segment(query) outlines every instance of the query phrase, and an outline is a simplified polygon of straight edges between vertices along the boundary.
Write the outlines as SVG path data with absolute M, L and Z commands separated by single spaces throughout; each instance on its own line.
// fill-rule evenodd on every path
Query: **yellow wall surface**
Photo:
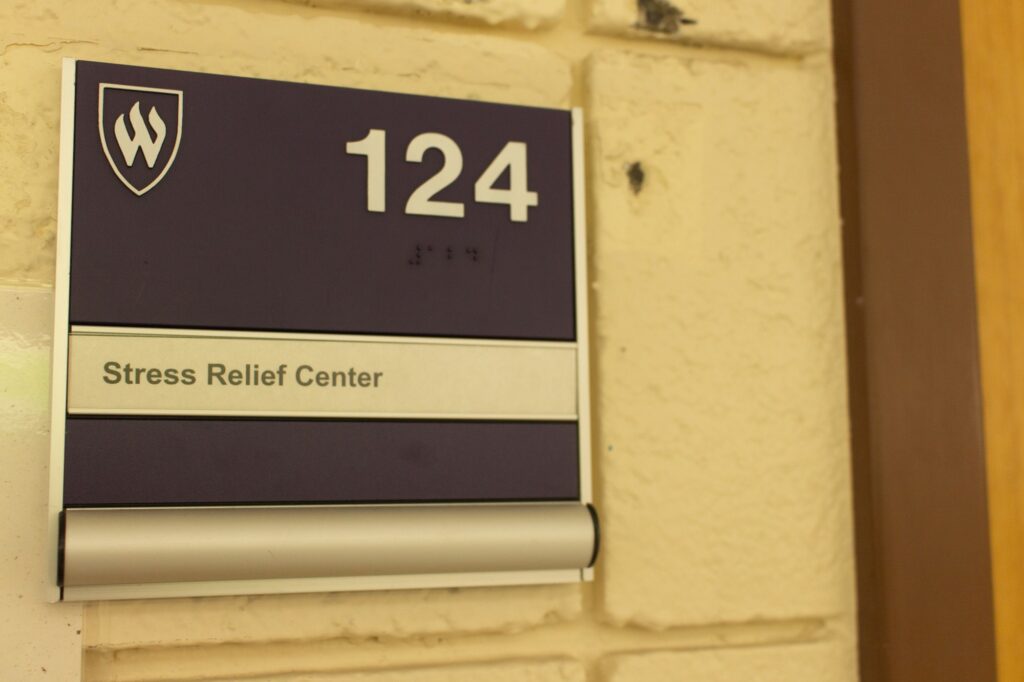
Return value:
M 0 679 L 111 682 L 210 680 L 391 682 L 444 680 L 544 681 L 851 682 L 856 679 L 851 504 L 833 94 L 827 0 L 562 0 L 0 0 L 0 438 L 5 466 L 0 472 Z M 44 604 L 49 353 L 56 216 L 60 59 L 68 57 L 525 104 L 586 107 L 595 490 L 603 521 L 603 548 L 593 584 L 196 599 L 61 605 Z
M 1024 234 L 1020 228 L 1024 215 L 1024 72 L 1018 67 L 1024 59 L 1024 6 L 1014 0 L 966 0 L 961 3 L 968 118 L 975 267 L 978 304 L 993 571 L 999 680 L 1005 682 L 1024 679 L 1024 496 L 1024 349 L 1018 340 L 1024 331 Z

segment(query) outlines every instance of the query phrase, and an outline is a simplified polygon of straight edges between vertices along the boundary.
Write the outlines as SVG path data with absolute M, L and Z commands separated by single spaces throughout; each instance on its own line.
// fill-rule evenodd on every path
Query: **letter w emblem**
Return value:
M 176 90 L 108 83 L 100 83 L 98 96 L 99 134 L 102 150 L 114 173 L 121 183 L 136 195 L 141 196 L 155 187 L 167 174 L 175 160 L 181 143 L 183 120 L 183 91 Z M 140 155 L 145 163 L 139 162 Z
M 123 114 L 118 116 L 114 125 L 115 136 L 126 163 L 129 167 L 133 167 L 139 150 L 142 149 L 147 166 L 153 168 L 166 136 L 166 126 L 155 107 L 150 108 L 148 119 L 155 133 L 155 137 L 150 137 L 149 131 L 146 127 L 140 109 L 140 104 L 137 100 L 132 107 L 129 114 L 130 121 L 135 133 L 134 137 L 130 137 L 125 124 Z

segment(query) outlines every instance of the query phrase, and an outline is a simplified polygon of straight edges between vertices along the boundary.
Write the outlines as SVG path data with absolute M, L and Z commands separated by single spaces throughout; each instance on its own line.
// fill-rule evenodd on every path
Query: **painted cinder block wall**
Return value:
M 0 529 L 0 680 L 179 681 L 514 681 L 853 682 L 856 678 L 850 478 L 828 0 L 521 0 L 0 0 Z M 592 315 L 596 496 L 604 521 L 604 545 L 595 583 L 586 585 L 225 598 L 60 605 L 43 604 L 49 357 L 56 203 L 60 58 L 65 56 L 184 69 L 527 104 L 586 107 Z

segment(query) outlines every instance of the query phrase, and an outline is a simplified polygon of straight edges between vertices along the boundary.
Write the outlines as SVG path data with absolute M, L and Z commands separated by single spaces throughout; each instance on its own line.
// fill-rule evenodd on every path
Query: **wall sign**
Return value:
M 596 518 L 591 507 L 581 116 L 576 112 L 67 60 L 64 71 L 54 358 L 51 517 L 57 583 L 66 599 L 587 580 L 596 550 Z

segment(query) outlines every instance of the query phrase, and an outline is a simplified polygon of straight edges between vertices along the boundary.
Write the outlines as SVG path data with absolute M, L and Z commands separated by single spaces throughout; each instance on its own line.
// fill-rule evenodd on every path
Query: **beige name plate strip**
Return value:
M 402 417 L 406 418 L 572 420 L 577 418 L 577 348 L 573 343 L 342 336 L 338 335 L 130 329 L 75 326 L 69 338 L 68 413 L 74 414 L 275 416 L 288 417 Z

